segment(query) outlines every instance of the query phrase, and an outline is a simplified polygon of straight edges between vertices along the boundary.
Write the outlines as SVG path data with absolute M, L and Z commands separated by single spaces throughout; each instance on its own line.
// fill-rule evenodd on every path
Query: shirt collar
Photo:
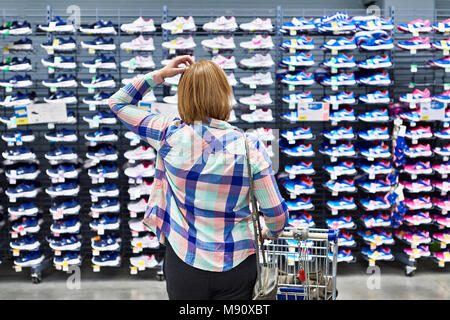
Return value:
M 228 122 L 212 118 L 207 118 L 208 124 L 211 127 L 221 129 L 234 129 L 235 127 L 229 123 Z

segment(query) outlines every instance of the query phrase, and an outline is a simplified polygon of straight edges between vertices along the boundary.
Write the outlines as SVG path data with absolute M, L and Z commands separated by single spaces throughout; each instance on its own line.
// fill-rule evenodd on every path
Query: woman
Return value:
M 111 109 L 124 124 L 157 151 L 155 180 L 143 223 L 157 235 L 160 242 L 167 246 L 164 267 L 169 299 L 232 299 L 251 299 L 256 276 L 256 262 L 249 203 L 249 183 L 243 134 L 227 122 L 231 111 L 232 91 L 224 71 L 211 61 L 201 60 L 194 64 L 190 56 L 173 58 L 167 66 L 157 71 L 146 74 L 121 89 L 110 98 L 109 103 Z M 270 161 L 263 144 L 254 136 L 248 136 L 255 195 L 264 217 L 263 237 L 276 237 L 284 228 L 287 222 L 287 207 L 277 188 Z M 171 119 L 159 114 L 153 114 L 138 108 L 137 103 L 155 86 L 182 72 L 178 88 L 178 109 L 181 119 Z

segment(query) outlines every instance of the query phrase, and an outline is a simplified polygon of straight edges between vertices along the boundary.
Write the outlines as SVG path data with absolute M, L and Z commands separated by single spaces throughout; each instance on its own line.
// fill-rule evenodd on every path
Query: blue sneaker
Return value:
M 26 74 L 24 75 L 16 75 L 12 77 L 7 80 L 1 80 L 0 82 L 0 86 L 4 87 L 21 88 L 28 88 L 32 86 L 33 82 L 30 75 Z
M 346 104 L 355 104 L 356 102 L 353 92 L 347 93 L 345 92 L 341 92 L 340 94 L 327 96 L 322 99 L 322 101 L 331 104 L 335 105 Z
M 329 120 L 334 122 L 349 121 L 355 121 L 356 119 L 355 114 L 353 109 L 349 109 L 345 108 L 340 110 L 332 112 L 329 117 Z
M 104 74 L 94 76 L 91 80 L 83 81 L 81 81 L 81 85 L 84 87 L 89 88 L 114 88 L 116 85 L 114 78 L 111 74 L 104 75 Z
M 0 70 L 5 71 L 29 71 L 32 69 L 31 60 L 26 57 L 21 58 L 17 57 L 12 57 L 14 58 L 7 58 L 0 62 Z
M 93 238 L 92 238 L 91 242 L 91 246 L 94 250 L 103 251 L 115 251 L 120 250 L 120 243 L 121 239 L 117 235 L 107 234 L 109 235 L 104 235 Z
M 301 144 L 301 145 L 294 147 L 290 148 L 286 147 L 287 148 L 281 148 L 281 151 L 286 154 L 293 157 L 311 157 L 315 154 L 312 148 L 312 144 L 306 145 Z
M 88 192 L 92 195 L 90 196 L 101 197 L 116 197 L 119 195 L 119 191 L 116 184 L 111 183 L 107 183 L 100 186 L 96 188 L 91 188 Z
M 114 179 L 118 178 L 118 169 L 116 163 L 111 163 L 113 164 L 101 164 L 91 168 L 88 170 L 88 174 L 91 178 L 95 179 L 104 178 Z
M 71 199 L 73 200 L 66 200 L 61 202 L 57 202 L 53 203 L 50 209 L 50 214 L 55 214 L 59 212 L 65 215 L 74 215 L 78 214 L 81 208 L 81 207 L 76 199 Z
M 74 57 L 74 56 L 67 57 L 63 56 L 48 56 L 47 58 L 43 58 L 42 57 L 41 62 L 45 67 L 49 67 L 65 69 L 75 69 L 76 67 L 76 63 Z
M 350 38 L 341 37 L 343 38 L 335 39 L 331 39 L 324 43 L 321 47 L 322 49 L 327 50 L 352 50 L 357 48 L 356 42 L 354 37 Z
M 378 91 L 370 93 L 366 95 L 362 95 L 358 97 L 359 100 L 364 103 L 369 104 L 386 104 L 390 103 L 389 91 L 387 90 L 385 91 Z
M 356 155 L 355 150 L 353 144 L 348 144 L 333 145 L 323 144 L 321 148 L 319 150 L 320 152 L 327 155 L 331 157 L 350 157 Z
M 47 50 L 51 50 L 52 49 L 58 51 L 71 51 L 76 50 L 77 46 L 76 42 L 72 37 L 68 37 L 67 39 L 60 37 L 58 37 L 52 41 L 48 41 L 43 43 L 41 43 L 41 48 L 42 47 Z
M 112 95 L 114 93 L 106 93 L 102 91 L 90 97 L 83 98 L 83 103 L 90 105 L 92 104 L 95 105 L 108 105 L 109 99 Z
M 384 57 L 380 56 L 374 56 L 370 57 L 365 60 L 358 62 L 358 67 L 364 69 L 375 69 L 388 68 L 392 66 L 392 63 L 388 54 Z
M 355 41 L 357 45 L 359 45 L 367 41 L 374 39 L 386 38 L 390 37 L 389 33 L 383 30 L 376 30 L 372 31 L 362 31 L 355 34 Z
M 352 126 L 348 128 L 342 127 L 339 128 L 323 132 L 323 136 L 330 140 L 341 140 L 352 139 L 355 137 Z
M 283 96 L 281 100 L 287 103 L 309 102 L 313 102 L 313 99 L 311 91 L 307 92 L 298 92 L 294 94 L 291 94 L 287 96 Z
M 332 15 L 327 16 L 325 15 L 320 18 L 315 19 L 314 22 L 316 24 L 321 24 L 328 23 L 333 21 L 350 20 L 351 18 L 347 13 L 338 11 L 340 12 L 337 12 Z
M 397 29 L 404 32 L 408 32 L 412 33 L 416 32 L 417 33 L 422 32 L 427 33 L 432 31 L 432 26 L 429 20 L 427 20 L 415 19 L 415 20 L 408 22 L 410 23 L 398 24 Z
M 290 112 L 281 114 L 281 118 L 288 121 L 292 123 L 299 121 L 298 112 L 296 111 L 292 111 Z
M 338 217 L 329 219 L 325 219 L 325 221 L 329 229 L 334 229 L 332 230 L 341 229 L 353 229 L 355 226 L 351 216 L 340 216 Z
M 17 167 L 13 169 L 6 169 L 5 174 L 8 179 L 23 180 L 35 180 L 40 173 L 40 170 L 39 170 L 37 165 L 33 164 L 24 164 Z
M 388 200 L 382 197 L 377 196 L 377 197 L 365 199 L 360 199 L 360 201 L 362 205 L 366 211 L 372 211 L 389 209 L 391 205 L 388 201 Z
M 376 17 L 378 18 L 367 20 L 362 20 L 357 22 L 357 27 L 361 30 L 365 31 L 386 30 L 393 30 L 394 26 L 392 19 L 392 17 L 386 18 Z
M 117 131 L 113 129 L 105 127 L 95 132 L 92 132 L 85 134 L 85 139 L 92 142 L 114 142 L 118 140 L 118 138 Z
M 34 236 L 30 235 L 22 238 L 21 239 L 10 242 L 10 245 L 11 249 L 14 249 L 26 251 L 33 251 L 39 249 L 40 245 L 40 242 Z
M 49 243 L 50 248 L 54 250 L 65 251 L 77 251 L 81 249 L 81 242 L 78 236 L 76 235 L 70 235 L 66 236 L 60 237 L 56 240 L 56 239 L 50 242 Z
M 118 212 L 120 209 L 120 205 L 117 198 L 108 198 L 96 203 L 92 204 L 91 209 L 92 211 L 101 212 Z
M 102 145 L 99 147 L 97 147 L 86 153 L 86 157 L 89 159 L 100 161 L 113 161 L 117 160 L 118 157 L 116 149 L 113 146 L 109 145 Z
M 56 131 L 49 132 L 45 133 L 44 137 L 51 142 L 76 142 L 77 140 L 77 136 L 75 130 L 67 129 L 63 128 L 63 129 Z
M 314 209 L 314 205 L 312 204 L 311 199 L 310 197 L 304 198 L 305 197 L 301 197 L 293 201 L 286 201 L 286 205 L 287 205 L 289 211 L 309 210 L 310 210 Z
M 350 179 L 343 179 L 341 180 L 336 180 L 338 181 L 331 180 L 324 183 L 323 186 L 333 192 L 349 192 L 351 193 L 356 192 L 356 188 L 354 180 Z
M 74 160 L 78 158 L 77 154 L 72 147 L 70 147 L 60 146 L 60 147 L 52 151 L 48 152 L 45 154 L 45 158 L 51 161 L 67 161 Z
M 311 72 L 309 73 L 301 72 L 295 75 L 288 74 L 281 79 L 281 83 L 283 83 L 289 85 L 310 85 L 314 84 L 314 77 L 312 73 Z
M 338 246 L 341 247 L 352 247 L 356 245 L 356 241 L 354 239 L 354 235 L 347 231 L 343 230 L 339 232 L 338 239 Z
M 295 39 L 292 39 L 284 41 L 283 42 L 280 47 L 282 48 L 280 49 L 289 49 L 293 48 L 299 50 L 310 50 L 314 49 L 314 40 L 311 36 L 310 38 L 302 36 Z
M 114 43 L 114 39 L 112 38 L 106 39 L 102 37 L 99 37 L 91 41 L 81 41 L 81 44 L 82 48 L 98 50 L 104 50 L 111 51 L 116 49 L 116 45 Z
M 49 32 L 74 32 L 75 30 L 74 25 L 70 23 L 70 24 L 64 21 L 61 17 L 57 16 L 56 17 L 52 19 L 50 23 L 38 25 L 38 28 L 44 31 Z
M 338 263 L 341 262 L 351 262 L 355 261 L 355 259 L 350 249 L 346 250 L 342 249 L 338 249 L 337 258 L 336 257 Z M 333 260 L 333 253 L 331 252 L 329 252 L 329 259 L 330 261 Z M 344 244 L 343 246 L 345 246 Z
M 426 63 L 429 65 L 434 67 L 443 68 L 449 68 L 450 66 L 450 57 L 448 56 L 441 59 L 430 60 Z
M 5 190 L 5 193 L 8 197 L 13 198 L 32 198 L 36 197 L 40 189 L 34 182 L 24 182 L 14 187 L 10 187 Z
M 121 261 L 120 254 L 115 251 L 109 251 L 102 253 L 100 255 L 92 257 L 92 262 L 94 265 L 103 266 L 116 266 L 120 265 Z
M 351 210 L 356 209 L 356 205 L 353 197 L 343 197 L 343 198 L 336 200 L 331 200 L 327 201 L 327 204 L 329 208 L 337 210 Z
M 312 179 L 309 177 L 303 177 L 292 180 L 285 178 L 281 178 L 280 177 L 279 182 L 286 190 L 289 193 L 297 195 L 306 194 L 311 194 L 315 193 L 314 185 Z
M 358 186 L 367 192 L 372 193 L 385 192 L 389 192 L 391 188 L 391 183 L 387 180 L 370 180 L 368 181 L 363 181 L 358 183 Z
M 430 49 L 431 47 L 430 39 L 428 37 L 424 39 L 423 39 L 419 36 L 413 38 L 409 40 L 399 41 L 397 42 L 397 46 L 402 49 L 407 50 L 423 50 Z
M 110 69 L 115 69 L 117 68 L 116 61 L 114 56 L 106 56 L 102 54 L 93 59 L 93 60 L 86 61 L 82 63 L 82 66 L 87 68 Z
M 40 224 L 42 224 L 42 220 L 41 220 L 36 217 L 24 217 L 24 218 L 17 220 L 12 226 L 12 230 L 16 232 L 37 233 L 40 229 Z
M 46 193 L 53 197 L 60 196 L 74 196 L 78 195 L 79 191 L 79 187 L 78 183 L 74 182 L 69 182 L 65 183 L 60 183 L 46 188 Z
M 3 140 L 8 143 L 14 143 L 19 141 L 22 142 L 33 142 L 35 139 L 35 137 L 32 131 L 33 130 L 28 129 L 26 130 L 17 130 L 12 133 L 6 133 L 2 134 L 2 140 Z
M 341 73 L 335 76 L 327 77 L 323 78 L 320 82 L 321 85 L 328 86 L 345 86 L 356 85 L 356 81 L 355 78 L 354 73 L 349 74 Z
M 323 167 L 332 178 L 335 181 L 334 177 L 338 177 L 344 175 L 353 175 L 357 173 L 354 163 L 349 161 L 344 161 L 338 163 L 334 165 L 324 165 Z
M 366 173 L 370 175 L 386 174 L 390 174 L 392 171 L 392 164 L 390 161 L 380 160 L 378 161 L 373 163 L 363 164 L 360 165 L 360 169 Z
M 446 33 L 450 32 L 450 19 L 446 19 L 446 20 L 440 22 L 436 24 L 432 24 L 432 27 L 435 32 Z
M 317 31 L 320 33 L 335 33 L 333 34 L 350 33 L 356 31 L 356 24 L 351 20 L 336 20 L 338 21 L 333 21 L 317 25 Z
M 0 34 L 7 35 L 27 35 L 32 33 L 32 31 L 31 24 L 25 20 L 23 22 L 15 21 L 14 21 L 10 23 L 5 23 L 0 29 Z
M 83 120 L 89 123 L 97 122 L 100 124 L 116 124 L 117 120 L 116 116 L 115 115 L 112 111 L 100 111 L 96 113 L 91 115 L 83 116 Z
M 291 21 L 292 22 L 285 23 L 281 26 L 280 30 L 282 33 L 286 33 L 292 31 L 290 30 L 301 31 L 306 31 L 313 30 L 316 28 L 314 23 L 313 18 L 303 18 L 305 17 L 298 18 L 294 17 Z
M 441 50 L 445 50 L 449 48 L 450 44 L 450 39 L 445 39 L 447 40 L 434 41 L 432 44 L 432 46 L 436 49 Z
M 392 255 L 391 250 L 390 248 L 378 248 L 374 250 L 371 250 L 370 247 L 362 247 L 361 249 L 361 253 L 367 257 L 368 259 L 373 260 L 380 261 L 378 260 L 389 261 L 394 260 L 394 256 Z
M 365 131 L 359 132 L 359 137 L 367 141 L 382 140 L 386 140 L 390 139 L 389 131 L 387 127 L 376 127 L 378 128 L 369 129 Z
M 385 50 L 390 50 L 394 48 L 392 37 L 388 36 L 388 37 L 383 36 L 378 38 L 368 39 L 363 40 L 359 43 L 359 47 L 364 50 L 368 51 Z
M 364 85 L 384 86 L 390 85 L 391 83 L 390 77 L 389 73 L 378 73 L 380 74 L 376 74 L 366 77 L 362 77 L 358 79 L 358 83 Z
M 391 225 L 391 218 L 390 214 L 377 213 L 374 213 L 370 214 L 363 214 L 361 218 L 366 228 L 383 227 L 390 227 Z
M 358 117 L 361 121 L 368 122 L 386 122 L 390 120 L 389 116 L 388 111 L 387 109 L 376 109 L 378 110 L 369 111 L 365 113 L 358 116 Z
M 78 252 L 64 251 L 66 252 L 62 252 L 60 256 L 54 256 L 53 263 L 56 265 L 63 265 L 67 262 L 67 265 L 80 265 L 82 261 L 80 253 Z
M 78 172 L 76 169 L 74 164 L 62 164 L 60 165 L 59 165 L 55 168 L 51 168 L 46 170 L 47 175 L 51 178 L 57 178 L 74 179 L 78 177 Z
M 80 221 L 75 217 L 71 217 L 64 220 L 60 220 L 56 221 L 51 225 L 50 229 L 53 233 L 60 234 L 67 233 L 74 234 L 79 233 L 79 232 L 81 225 Z
M 333 57 L 327 60 L 324 60 L 321 64 L 322 66 L 330 68 L 352 68 L 356 66 L 355 60 L 354 56 L 350 56 L 350 57 L 344 54 L 341 54 L 336 57 Z
M 286 58 L 283 58 L 281 62 L 282 65 L 291 66 L 296 66 L 294 67 L 301 66 L 310 66 L 314 65 L 314 62 L 312 54 L 308 55 L 302 52 L 294 56 L 290 56 Z
M 36 93 L 34 91 L 27 93 L 23 93 L 19 91 L 11 96 L 4 97 L 6 98 L 2 100 L 0 100 L 0 105 L 2 105 L 6 107 L 15 107 L 24 106 L 37 101 Z
M 36 154 L 34 153 L 32 148 L 26 147 L 18 147 L 20 148 L 12 149 L 3 152 L 2 155 L 6 160 L 16 161 L 25 160 L 32 160 L 36 158 Z
M 14 262 L 15 265 L 25 267 L 34 266 L 39 264 L 43 261 L 45 257 L 41 251 L 37 250 L 38 251 L 32 251 L 28 252 L 24 255 L 15 259 Z
M 311 162 L 303 162 L 303 161 L 293 165 L 286 165 L 284 169 L 285 172 L 292 175 L 311 175 L 315 174 L 315 171 L 313 167 L 313 163 Z
M 39 209 L 36 202 L 34 201 L 26 201 L 19 204 L 21 205 L 15 206 L 9 206 L 8 208 L 8 212 L 10 215 L 19 216 L 35 216 L 39 211 Z
M 385 244 L 385 245 L 389 245 L 394 244 L 394 241 L 392 233 L 388 233 L 381 229 L 375 228 L 376 229 L 364 230 L 358 230 L 358 234 L 362 237 L 365 242 L 370 243 L 376 244 L 377 246 Z
M 118 216 L 109 216 L 106 214 L 101 217 L 102 218 L 95 219 L 89 224 L 90 228 L 95 231 L 99 229 L 110 230 L 118 230 L 120 226 L 120 220 Z
M 116 34 L 116 31 L 112 22 L 113 21 L 107 20 L 108 21 L 102 20 L 100 20 L 94 23 L 93 23 L 86 27 L 80 27 L 80 31 L 83 33 L 88 34 Z
M 62 75 L 58 75 L 55 79 L 42 80 L 42 84 L 47 87 L 62 88 L 71 87 L 75 87 L 79 86 L 75 78 L 72 74 L 60 74 Z
M 310 127 L 305 128 L 303 127 L 287 130 L 282 131 L 281 134 L 282 137 L 287 139 L 288 140 L 302 140 L 311 139 L 314 137 L 313 135 Z
M 382 158 L 387 158 L 391 157 L 391 154 L 390 149 L 388 145 L 375 145 L 375 146 L 360 150 L 361 155 L 367 158 L 377 159 Z

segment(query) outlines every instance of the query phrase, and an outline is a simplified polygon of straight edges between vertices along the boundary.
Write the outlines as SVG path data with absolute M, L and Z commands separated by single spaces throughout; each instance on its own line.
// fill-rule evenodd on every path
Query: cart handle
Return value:
M 330 230 L 329 229 L 327 233 L 317 233 L 311 232 L 306 228 L 300 228 L 302 229 L 297 229 L 290 231 L 285 231 L 282 233 L 282 237 L 292 238 L 296 240 L 299 240 L 304 241 L 309 239 L 310 240 L 328 240 L 336 243 L 338 239 L 339 231 L 340 230 Z

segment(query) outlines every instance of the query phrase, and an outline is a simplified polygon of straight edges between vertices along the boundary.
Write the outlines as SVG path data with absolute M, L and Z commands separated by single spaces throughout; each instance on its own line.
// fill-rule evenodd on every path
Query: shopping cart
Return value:
M 264 245 L 266 250 L 268 264 L 275 264 L 278 268 L 279 272 L 277 300 L 324 300 L 335 299 L 337 294 L 336 285 L 337 249 L 338 231 L 325 229 L 310 229 L 307 227 L 286 228 L 280 237 L 274 240 L 265 240 Z

